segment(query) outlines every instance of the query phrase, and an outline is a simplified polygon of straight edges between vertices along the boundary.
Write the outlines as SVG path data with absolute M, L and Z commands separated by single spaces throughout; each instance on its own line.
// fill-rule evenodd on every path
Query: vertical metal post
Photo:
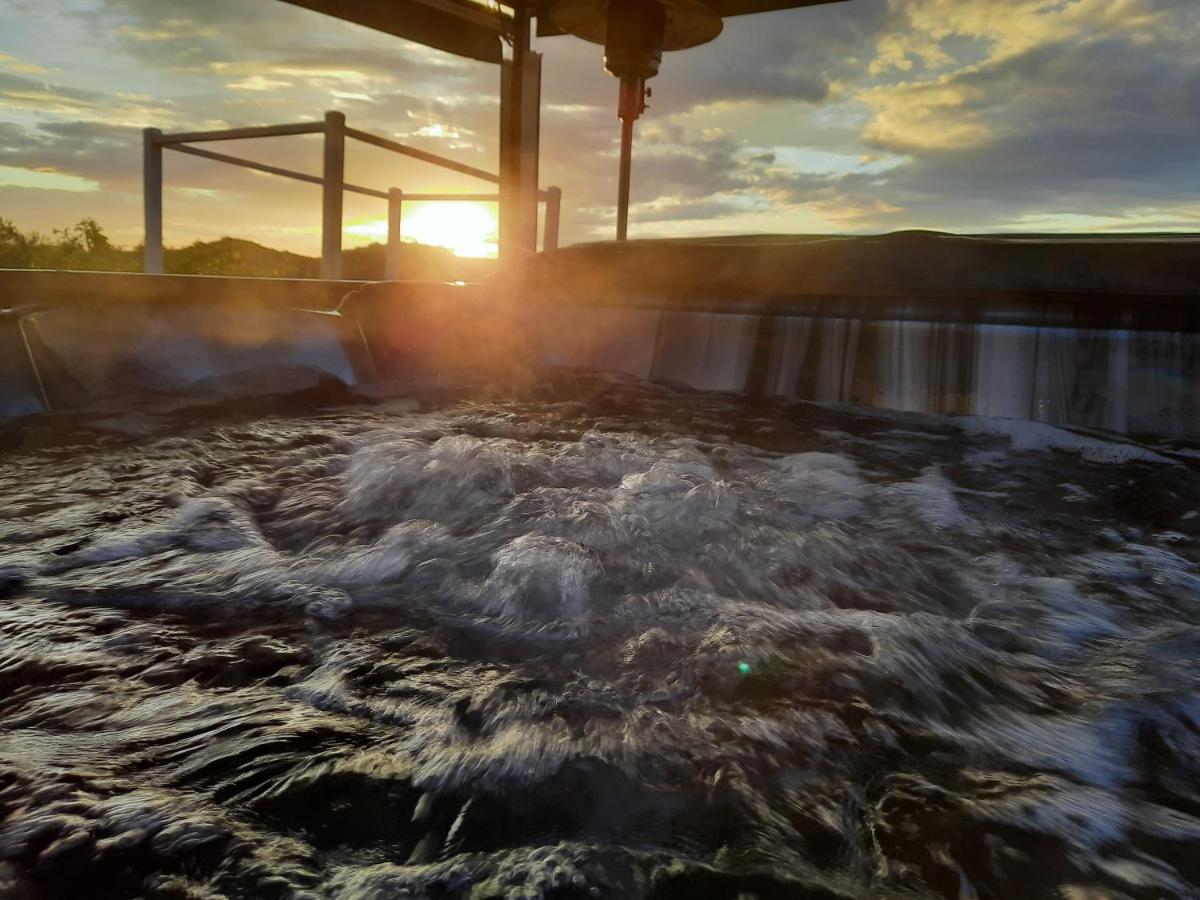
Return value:
M 537 177 L 540 88 L 540 55 L 530 51 L 530 15 L 527 5 L 521 5 L 515 11 L 513 19 L 512 58 L 501 65 L 500 160 L 500 258 L 513 261 L 537 249 Z
M 552 186 L 546 189 L 546 200 L 543 239 L 543 252 L 551 251 L 557 249 L 559 236 L 561 201 L 562 193 L 560 187 Z
M 387 246 L 385 270 L 385 279 L 391 281 L 400 280 L 401 270 L 401 238 L 403 191 L 397 188 L 390 188 L 388 194 L 387 233 Z
M 147 273 L 162 273 L 164 269 L 162 199 L 162 148 L 158 141 L 162 133 L 159 129 L 147 128 L 143 130 L 143 188 L 144 210 L 144 246 L 143 271 Z
M 499 207 L 498 211 L 499 255 L 502 263 L 510 262 L 517 256 L 519 221 L 518 199 L 520 184 L 520 125 L 522 73 L 529 46 L 529 20 L 522 7 L 516 8 L 513 25 L 512 58 L 501 63 L 500 70 L 500 91 L 501 95 L 499 131 Z
M 519 193 L 520 225 L 520 238 L 523 250 L 529 253 L 536 253 L 538 238 L 538 204 L 540 124 L 541 70 L 542 54 L 530 52 L 527 57 L 524 75 L 525 83 L 522 94 L 522 124 L 520 150 L 521 180 Z
M 634 127 L 634 119 L 622 119 L 619 178 L 616 235 L 616 240 L 625 241 L 627 237 L 630 193 L 632 150 L 632 143 Z
M 343 193 L 345 158 L 345 116 L 342 112 L 326 111 L 324 122 L 324 141 L 322 227 L 322 251 L 320 273 L 321 278 L 334 280 L 342 278 Z
M 619 175 L 616 240 L 624 241 L 627 236 L 630 195 L 632 148 L 635 122 L 646 109 L 647 90 L 644 78 L 631 75 L 622 75 L 619 85 L 618 116 L 621 122 L 620 164 Z

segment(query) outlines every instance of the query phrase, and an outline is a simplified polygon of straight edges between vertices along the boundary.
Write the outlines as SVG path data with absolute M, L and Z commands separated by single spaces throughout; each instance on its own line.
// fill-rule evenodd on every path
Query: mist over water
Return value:
M 331 389 L 284 401 L 162 406 L 73 418 L 69 441 L 45 423 L 1 432 L 0 613 L 0 896 L 574 898 L 1017 897 L 1188 897 L 1200 892 L 1200 475 L 1196 452 L 1006 420 L 879 413 L 674 389 L 621 378 L 563 373 L 524 399 L 382 400 Z

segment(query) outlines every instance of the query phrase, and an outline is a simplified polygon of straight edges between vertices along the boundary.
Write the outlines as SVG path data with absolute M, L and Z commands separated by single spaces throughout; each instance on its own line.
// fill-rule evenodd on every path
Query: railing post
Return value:
M 326 111 L 324 122 L 323 200 L 322 207 L 322 251 L 320 273 L 321 278 L 334 280 L 342 278 L 343 193 L 345 156 L 345 116 L 342 112 Z
M 393 281 L 400 280 L 401 268 L 400 256 L 401 252 L 401 236 L 403 193 L 399 188 L 392 188 L 388 190 L 387 243 L 385 274 L 386 280 Z
M 530 50 L 530 9 L 524 4 L 515 7 L 511 28 L 512 45 L 511 60 L 501 63 L 499 222 L 500 261 L 505 264 L 520 262 L 525 255 L 537 249 L 537 196 L 541 55 Z
M 547 188 L 546 192 L 543 240 L 543 252 L 551 251 L 557 249 L 559 236 L 561 201 L 562 193 L 560 187 L 552 186 Z
M 143 271 L 147 273 L 163 273 L 164 267 L 162 201 L 162 148 L 158 141 L 162 133 L 158 128 L 144 128 L 143 133 L 143 189 L 144 211 L 144 246 Z

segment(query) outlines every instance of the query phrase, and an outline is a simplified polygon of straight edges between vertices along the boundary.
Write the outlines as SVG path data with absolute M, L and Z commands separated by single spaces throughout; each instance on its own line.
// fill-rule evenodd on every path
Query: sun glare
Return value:
M 491 205 L 481 203 L 480 202 L 417 202 L 405 204 L 401 228 L 402 240 L 450 249 L 456 256 L 492 258 L 497 257 L 497 224 L 496 215 Z M 376 219 L 349 226 L 347 232 L 369 240 L 384 241 L 387 236 L 387 224 L 385 219 Z

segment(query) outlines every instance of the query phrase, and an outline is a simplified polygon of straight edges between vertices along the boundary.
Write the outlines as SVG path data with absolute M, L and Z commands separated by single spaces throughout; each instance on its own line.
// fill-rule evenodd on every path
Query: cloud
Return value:
M 258 74 L 254 74 L 238 80 L 226 83 L 226 87 L 230 89 L 256 91 L 269 91 L 292 86 L 290 82 L 268 78 Z
M 858 0 L 848 3 L 733 19 L 712 46 L 666 56 L 647 115 L 639 122 L 633 186 L 635 234 L 741 230 L 887 230 L 906 226 L 980 230 L 1005 227 L 1197 227 L 1200 66 L 1193 47 L 1200 30 L 1200 4 L 1192 0 L 1012 0 L 1001 5 L 995 0 Z M 0 9 L 0 24 L 49 15 L 85 24 L 93 39 L 70 45 L 77 62 L 63 63 L 62 42 L 23 41 L 21 59 L 0 56 L 0 165 L 95 181 L 128 231 L 137 231 L 141 126 L 189 129 L 313 119 L 327 108 L 342 109 L 353 124 L 493 171 L 497 166 L 498 71 L 271 0 L 46 0 L 43 5 Z M 537 41 L 544 54 L 542 183 L 564 188 L 564 240 L 610 235 L 616 189 L 616 83 L 602 71 L 602 48 L 565 37 Z M 281 246 L 299 246 L 315 233 L 315 188 L 172 154 L 168 157 L 169 219 L 180 232 L 276 235 Z M 480 189 L 477 182 L 370 148 L 352 148 L 349 177 L 362 183 L 415 190 Z M 230 152 L 310 172 L 320 171 L 319 141 L 302 137 L 225 147 Z M 43 217 L 32 196 L 59 193 L 5 188 L 24 216 Z
M 24 61 L 6 53 L 0 53 L 0 69 L 21 74 L 47 74 L 48 70 L 42 66 L 32 62 Z
M 35 111 L 43 113 L 75 114 L 96 109 L 104 99 L 104 95 L 99 92 L 52 85 L 48 82 L 5 72 L 0 72 L 0 107 Z
M 939 192 L 980 213 L 1050 202 L 1059 211 L 1092 212 L 1100 208 L 1174 200 L 1183 186 L 1196 184 L 1194 152 L 1200 136 L 1200 62 L 1190 50 L 1197 20 L 1195 7 L 1130 2 L 1099 5 L 1082 1 L 1065 7 L 1044 26 L 1045 42 L 1034 44 L 1024 37 L 1018 51 L 1010 38 L 999 42 L 996 54 L 929 79 L 862 91 L 859 97 L 873 115 L 863 131 L 868 144 L 883 150 L 913 154 L 913 163 L 889 181 L 896 191 L 928 195 Z
M 0 165 L 60 174 L 96 182 L 105 188 L 118 188 L 131 183 L 131 169 L 136 172 L 136 160 L 140 159 L 141 135 L 139 130 L 92 122 L 77 121 L 44 123 L 37 128 L 27 128 L 11 123 L 0 123 Z
M 978 108 L 987 102 L 987 97 L 977 87 L 960 83 L 951 78 L 941 78 L 933 81 L 872 88 L 861 92 L 858 99 L 870 110 L 871 118 L 862 135 L 871 146 L 897 153 L 908 153 L 944 149 L 966 149 L 985 144 L 994 137 L 994 131 L 983 119 Z

